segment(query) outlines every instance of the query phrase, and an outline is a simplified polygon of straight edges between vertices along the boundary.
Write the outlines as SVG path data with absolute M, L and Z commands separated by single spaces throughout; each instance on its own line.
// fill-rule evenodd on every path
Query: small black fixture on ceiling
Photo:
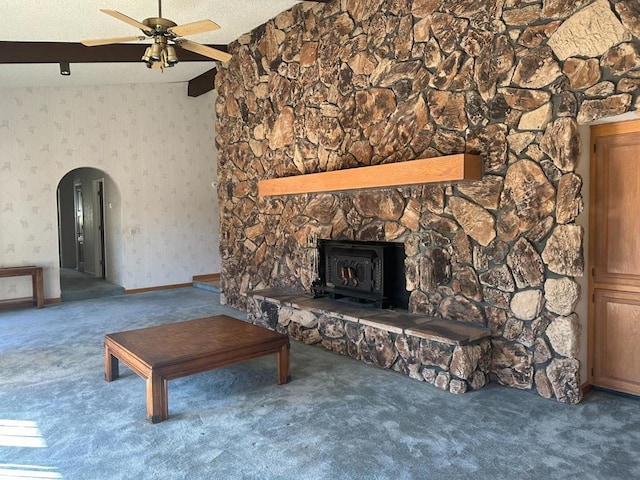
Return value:
M 69 76 L 70 74 L 70 66 L 69 62 L 60 62 L 60 74 L 64 76 Z

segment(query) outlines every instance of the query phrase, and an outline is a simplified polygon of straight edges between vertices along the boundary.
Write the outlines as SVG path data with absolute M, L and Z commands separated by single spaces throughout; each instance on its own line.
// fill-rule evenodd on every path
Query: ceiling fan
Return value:
M 148 68 L 165 68 L 172 67 L 179 62 L 173 44 L 185 49 L 212 59 L 226 62 L 232 57 L 229 53 L 183 38 L 185 36 L 216 30 L 220 28 L 216 23 L 210 20 L 202 20 L 181 25 L 162 17 L 162 11 L 161 0 L 158 0 L 158 17 L 147 18 L 140 22 L 115 10 L 101 9 L 100 11 L 126 23 L 140 29 L 145 35 L 85 40 L 80 42 L 86 46 L 96 46 L 127 42 L 138 40 L 153 39 L 153 44 L 146 48 L 141 60 L 145 62 Z

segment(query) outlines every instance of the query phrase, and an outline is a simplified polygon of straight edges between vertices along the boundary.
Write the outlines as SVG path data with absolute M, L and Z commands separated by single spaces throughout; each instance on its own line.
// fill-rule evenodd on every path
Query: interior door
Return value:
M 640 396 L 640 120 L 592 127 L 591 136 L 590 259 L 591 270 L 590 291 L 593 306 L 590 310 L 589 335 L 591 376 L 590 381 L 594 385 Z
M 76 245 L 76 269 L 81 272 L 84 272 L 84 219 L 83 196 L 82 184 L 74 184 L 75 223 Z

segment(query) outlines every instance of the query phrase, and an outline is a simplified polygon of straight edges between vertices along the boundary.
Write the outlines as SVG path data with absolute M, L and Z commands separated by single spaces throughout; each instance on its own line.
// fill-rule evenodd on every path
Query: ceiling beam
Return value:
M 0 41 L 0 64 L 22 64 L 57 63 L 64 61 L 71 63 L 84 63 L 139 62 L 148 44 L 118 44 L 88 47 L 80 43 L 60 42 L 20 42 Z M 212 59 L 187 50 L 177 48 L 178 57 L 180 62 L 207 61 L 213 61 Z M 227 45 L 208 45 L 209 46 L 227 52 Z
M 188 96 L 192 97 L 196 97 L 208 92 L 214 89 L 214 85 L 216 73 L 216 68 L 213 68 L 192 79 L 188 82 L 188 86 L 187 90 Z

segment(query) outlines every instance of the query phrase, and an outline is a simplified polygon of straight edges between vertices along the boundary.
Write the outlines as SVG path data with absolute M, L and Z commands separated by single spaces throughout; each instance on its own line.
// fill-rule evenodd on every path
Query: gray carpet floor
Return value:
M 219 295 L 196 287 L 65 303 L 40 309 L 26 308 L 0 311 L 0 478 L 129 479 L 640 479 L 640 403 L 637 399 L 593 391 L 577 406 L 564 405 L 524 392 L 491 384 L 477 392 L 456 396 L 390 371 L 385 371 L 294 340 L 291 353 L 292 382 L 277 386 L 275 355 L 169 382 L 169 420 L 153 425 L 145 420 L 145 382 L 122 365 L 120 379 L 110 383 L 104 382 L 102 338 L 107 333 L 224 313 L 243 319 L 243 314 L 219 305 Z

